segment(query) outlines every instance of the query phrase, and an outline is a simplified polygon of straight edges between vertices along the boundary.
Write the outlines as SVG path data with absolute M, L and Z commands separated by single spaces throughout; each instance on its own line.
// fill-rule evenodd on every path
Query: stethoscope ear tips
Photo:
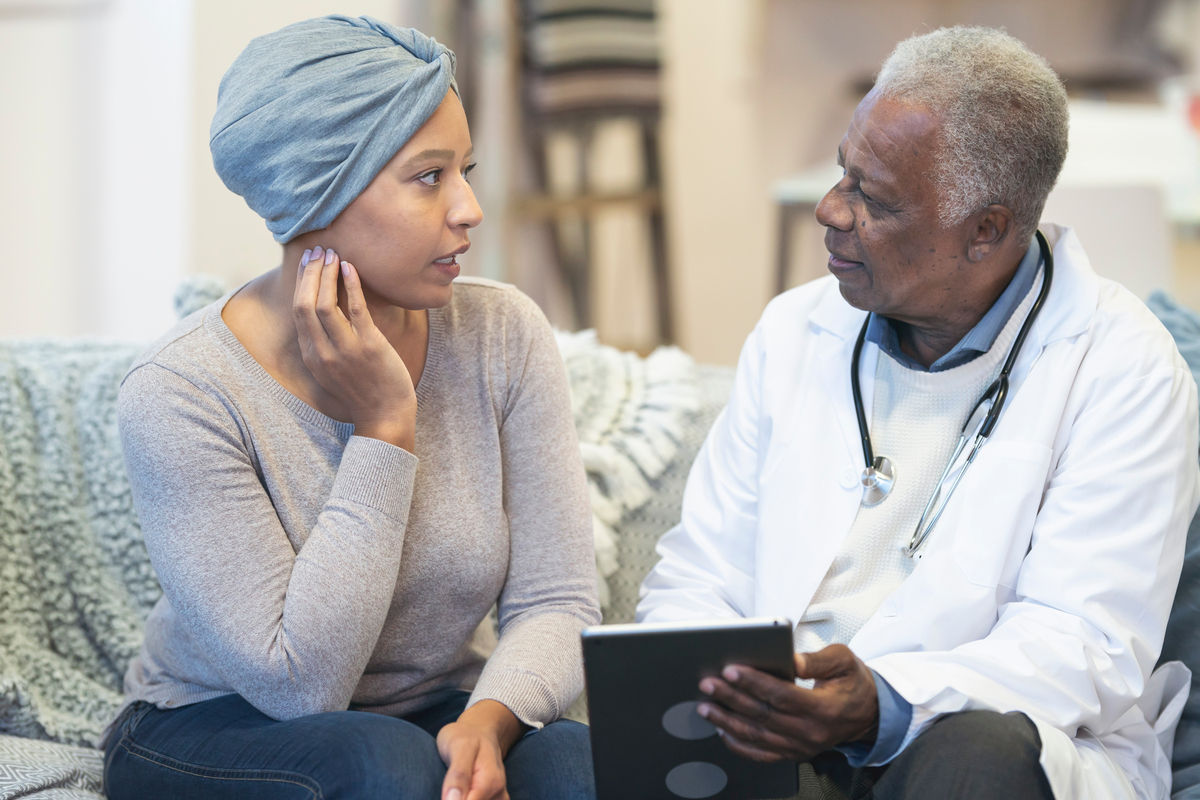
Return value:
M 872 466 L 864 468 L 861 474 L 861 483 L 863 491 L 862 502 L 863 507 L 873 507 L 882 502 L 890 493 L 895 481 L 895 474 L 893 465 L 887 457 L 880 456 L 875 458 Z

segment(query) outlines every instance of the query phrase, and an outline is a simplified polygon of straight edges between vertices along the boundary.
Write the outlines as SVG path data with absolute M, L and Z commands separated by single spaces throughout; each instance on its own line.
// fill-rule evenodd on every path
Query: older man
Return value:
M 1071 231 L 1037 223 L 1066 153 L 1068 113 L 1064 86 L 1045 62 L 1009 36 L 990 29 L 953 27 L 901 42 L 860 104 L 837 151 L 845 174 L 818 205 L 832 275 L 775 298 L 744 346 L 730 401 L 697 458 L 686 492 L 682 521 L 660 541 L 661 560 L 644 585 L 639 618 L 660 621 L 719 616 L 783 615 L 795 620 L 797 685 L 735 664 L 699 686 L 712 699 L 700 706 L 734 751 L 753 759 L 805 761 L 851 796 L 923 798 L 1157 798 L 1169 795 L 1170 769 L 1164 752 L 1176 720 L 1161 710 L 1188 685 L 1178 663 L 1154 670 L 1180 569 L 1186 528 L 1199 499 L 1196 386 L 1167 333 L 1131 293 L 1095 275 Z

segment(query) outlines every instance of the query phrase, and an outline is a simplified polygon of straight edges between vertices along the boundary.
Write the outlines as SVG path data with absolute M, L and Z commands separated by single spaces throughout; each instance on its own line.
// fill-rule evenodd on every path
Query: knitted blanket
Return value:
M 115 402 L 118 383 L 135 354 L 136 346 L 114 343 L 35 341 L 0 344 L 0 732 L 92 747 L 120 704 L 122 671 L 141 643 L 141 623 L 160 593 L 135 523 L 130 491 L 116 431 Z
M 650 501 L 656 490 L 656 482 L 678 456 L 689 423 L 701 405 L 696 366 L 691 358 L 675 347 L 661 347 L 646 357 L 598 344 L 593 331 L 556 334 L 571 388 L 572 410 L 590 490 L 600 600 L 607 619 L 613 596 L 608 581 L 619 569 L 617 526 L 621 520 Z
M 140 344 L 45 340 L 0 342 L 0 798 L 35 796 L 29 791 L 84 786 L 98 791 L 97 773 L 81 783 L 79 763 L 99 764 L 68 748 L 55 752 L 69 775 L 46 769 L 48 742 L 93 748 L 120 705 L 123 671 L 140 646 L 142 622 L 161 593 L 142 543 L 120 449 L 115 404 L 118 385 Z M 618 569 L 615 527 L 623 516 L 650 500 L 652 484 L 676 455 L 680 428 L 696 404 L 697 388 L 692 360 L 676 350 L 662 350 L 645 359 L 599 345 L 591 334 L 560 334 L 559 341 L 571 383 L 573 408 L 594 505 L 598 573 L 605 578 Z M 212 297 L 206 290 L 182 305 L 181 312 Z

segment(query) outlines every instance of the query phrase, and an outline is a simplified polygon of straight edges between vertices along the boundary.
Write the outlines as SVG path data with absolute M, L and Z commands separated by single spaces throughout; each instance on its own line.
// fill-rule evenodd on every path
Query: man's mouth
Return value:
M 829 256 L 829 263 L 830 267 L 838 269 L 846 269 L 861 266 L 861 262 L 855 261 L 841 257 L 836 254 L 831 252 Z

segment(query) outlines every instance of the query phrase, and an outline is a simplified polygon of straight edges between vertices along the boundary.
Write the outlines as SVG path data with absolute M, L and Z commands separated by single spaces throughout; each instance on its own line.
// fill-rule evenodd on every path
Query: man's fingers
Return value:
M 868 739 L 878 719 L 874 681 L 869 670 L 844 645 L 834 645 L 817 652 L 797 656 L 795 662 L 798 675 L 817 678 L 817 685 L 811 690 L 752 668 L 734 664 L 727 666 L 719 676 L 705 677 L 699 687 L 712 700 L 701 704 L 702 715 L 735 741 L 730 743 L 730 748 L 742 752 L 736 745 L 762 752 L 755 754 L 747 750 L 744 755 L 762 760 L 764 753 L 795 759 L 807 758 L 842 742 Z
M 773 710 L 772 705 L 764 699 L 759 697 L 745 684 L 729 682 L 714 678 L 708 678 L 701 682 L 701 690 L 726 709 L 746 719 L 765 722 Z
M 722 672 L 722 677 L 731 685 L 741 692 L 749 695 L 768 707 L 793 712 L 805 710 L 802 697 L 793 680 L 783 680 L 773 675 L 743 665 L 728 665 Z
M 764 721 L 746 717 L 711 703 L 702 704 L 705 718 L 716 727 L 729 746 L 737 752 L 754 750 L 754 753 L 745 752 L 746 757 L 761 761 L 773 761 L 785 758 L 800 758 L 809 756 L 805 741 L 795 735 L 785 736 L 767 726 Z
M 755 761 L 769 763 L 783 760 L 786 756 L 753 745 L 742 741 L 730 732 L 723 732 L 721 737 L 726 747 L 739 756 Z
M 841 644 L 834 644 L 814 652 L 796 655 L 795 662 L 797 677 L 818 680 L 827 680 L 842 676 L 856 669 L 857 659 L 849 648 Z

